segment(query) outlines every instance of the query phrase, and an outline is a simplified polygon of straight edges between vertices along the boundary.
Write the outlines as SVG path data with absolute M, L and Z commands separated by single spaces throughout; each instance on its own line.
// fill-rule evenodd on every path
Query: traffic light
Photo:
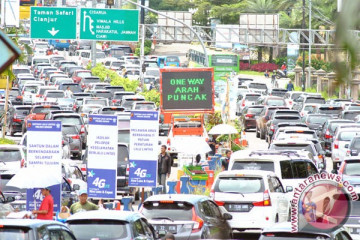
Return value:
M 107 0 L 107 5 L 112 6 L 114 5 L 114 0 Z

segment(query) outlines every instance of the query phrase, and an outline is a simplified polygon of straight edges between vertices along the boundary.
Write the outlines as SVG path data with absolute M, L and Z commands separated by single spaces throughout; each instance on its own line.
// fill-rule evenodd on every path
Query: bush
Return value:
M 139 81 L 133 80 L 129 80 L 131 79 L 120 77 L 115 71 L 105 68 L 104 64 L 99 63 L 95 67 L 91 69 L 93 75 L 99 77 L 102 82 L 108 74 L 111 80 L 111 85 L 116 86 L 123 86 L 125 90 L 126 91 L 130 91 L 135 92 L 139 84 Z
M 311 61 L 311 66 L 315 69 L 317 70 L 322 69 L 327 72 L 329 72 L 334 71 L 335 67 L 335 64 L 330 62 L 327 62 L 321 59 L 319 59 L 315 56 L 312 56 Z M 302 66 L 302 56 L 300 56 L 297 60 L 295 65 Z M 308 67 L 308 55 L 306 55 L 305 58 L 305 67 Z
M 283 64 L 284 62 L 287 63 L 287 57 L 279 57 L 275 59 L 274 58 L 273 63 L 276 63 L 274 64 L 278 65 L 279 69 Z
M 247 63 L 243 62 L 240 62 L 240 70 L 246 70 L 250 69 L 250 65 L 247 61 Z
M 288 72 L 287 77 L 290 78 L 293 82 L 295 79 L 295 73 L 293 72 L 289 73 Z
M 272 63 L 257 63 L 259 64 L 252 65 L 251 68 L 252 71 L 263 72 L 265 72 L 267 69 L 270 73 L 271 72 L 278 69 L 278 66 L 276 64 Z
M 153 90 L 141 92 L 140 94 L 145 97 L 146 101 L 150 101 L 155 102 L 158 107 L 160 104 L 160 94 L 157 90 L 151 89 Z
M 0 145 L 9 144 L 16 144 L 16 142 L 12 140 L 5 138 L 0 138 Z

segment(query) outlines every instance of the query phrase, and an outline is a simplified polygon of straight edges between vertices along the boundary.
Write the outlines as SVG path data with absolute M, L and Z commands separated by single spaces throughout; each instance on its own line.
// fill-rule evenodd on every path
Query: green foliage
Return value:
M 111 80 L 111 85 L 116 86 L 123 86 L 125 90 L 126 91 L 130 91 L 135 92 L 139 84 L 139 81 L 133 80 L 131 80 L 127 78 L 120 77 L 116 72 L 106 68 L 103 64 L 99 63 L 95 66 L 95 67 L 91 69 L 93 75 L 97 76 L 102 80 L 100 81 L 104 81 L 105 77 L 108 75 Z
M 289 73 L 288 72 L 287 77 L 290 78 L 293 82 L 295 79 L 295 73 L 293 72 Z
M 284 62 L 287 63 L 287 57 L 285 56 L 281 56 L 283 57 L 278 57 L 273 60 L 273 63 L 277 64 L 279 67 L 280 68 Z
M 328 90 L 326 87 L 321 93 L 322 97 L 326 99 L 325 100 L 336 98 L 338 97 L 334 95 L 333 96 L 329 96 L 328 94 Z M 306 88 L 305 91 L 305 92 L 312 93 L 317 93 L 316 85 L 314 85 L 314 86 L 310 88 Z M 297 85 L 294 89 L 294 91 L 302 91 L 302 88 L 298 86 Z
M 155 102 L 158 107 L 159 107 L 160 103 L 160 94 L 157 90 L 153 89 L 149 91 L 146 91 L 139 93 L 144 96 L 146 100 L 146 101 L 150 101 Z
M 319 59 L 315 56 L 312 56 L 311 59 L 311 65 L 314 69 L 318 70 L 321 69 L 327 72 L 329 72 L 334 71 L 335 65 L 334 63 L 323 61 L 325 60 Z M 296 64 L 297 65 L 302 66 L 302 56 L 301 56 L 297 59 Z M 308 67 L 308 54 L 306 54 L 305 57 L 305 67 Z
M 16 144 L 16 142 L 12 140 L 5 138 L 0 138 L 0 145 L 9 144 Z
M 147 55 L 151 53 L 151 51 L 152 41 L 150 40 L 145 40 L 144 43 L 144 55 Z M 135 50 L 135 53 L 133 53 L 137 56 L 140 56 L 140 52 L 141 42 L 139 41 Z
M 240 14 L 242 10 L 243 10 L 245 6 L 245 2 L 239 2 L 233 3 L 231 4 L 227 2 L 227 4 L 220 4 L 220 2 L 218 6 L 213 6 L 211 10 L 211 17 L 214 18 L 220 19 L 221 23 L 224 24 L 233 24 L 238 23 Z
M 219 112 L 214 112 L 216 113 L 208 114 L 206 119 L 205 122 L 205 127 L 207 131 L 210 131 L 210 129 L 217 125 L 222 124 L 223 122 L 221 117 L 221 113 Z
M 194 5 L 191 1 L 185 0 L 152 0 L 150 1 L 149 2 L 149 7 L 158 10 L 177 11 L 188 11 L 189 9 L 194 7 Z

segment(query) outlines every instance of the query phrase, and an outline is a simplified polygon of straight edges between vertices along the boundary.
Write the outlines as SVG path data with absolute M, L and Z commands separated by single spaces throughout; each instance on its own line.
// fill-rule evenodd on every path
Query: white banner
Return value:
M 4 26 L 8 27 L 12 26 L 19 27 L 20 7 L 20 1 L 18 0 L 2 0 L 1 3 L 1 25 Z

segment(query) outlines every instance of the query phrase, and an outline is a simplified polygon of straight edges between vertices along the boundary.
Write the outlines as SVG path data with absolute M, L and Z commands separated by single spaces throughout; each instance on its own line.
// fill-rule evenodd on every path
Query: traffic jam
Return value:
M 36 240 L 45 239 L 68 240 L 167 239 L 360 239 L 359 207 L 360 181 L 360 102 L 350 99 L 324 99 L 321 94 L 275 88 L 270 79 L 263 77 L 255 79 L 237 74 L 233 67 L 238 68 L 238 55 L 227 52 L 209 52 L 212 66 L 188 66 L 198 55 L 193 48 L 189 51 L 186 65 L 177 55 L 160 56 L 156 55 L 146 56 L 141 62 L 131 45 L 94 45 L 86 40 L 37 40 L 21 37 L 18 41 L 20 45 L 31 47 L 32 51 L 27 56 L 27 65 L 16 61 L 11 66 L 11 81 L 1 92 L 0 105 L 3 137 L 0 146 L 0 239 Z M 222 66 L 221 76 L 225 81 L 218 80 L 220 70 L 215 67 Z M 91 62 L 95 57 L 97 65 Z

